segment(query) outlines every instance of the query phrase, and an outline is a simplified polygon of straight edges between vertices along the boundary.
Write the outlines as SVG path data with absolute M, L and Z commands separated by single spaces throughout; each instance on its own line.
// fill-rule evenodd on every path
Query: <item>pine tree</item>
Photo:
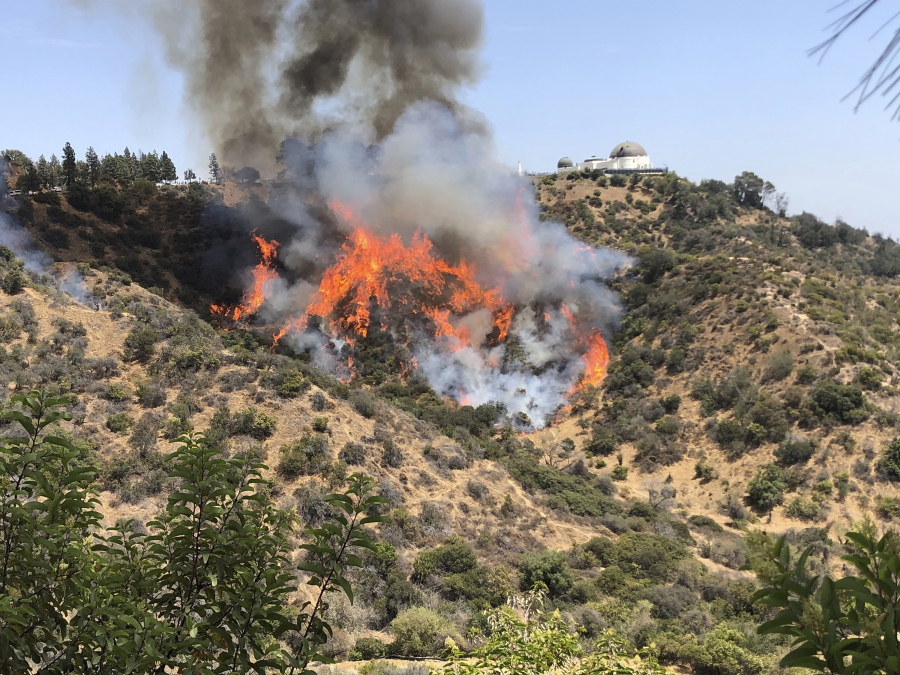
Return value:
M 36 170 L 39 178 L 40 184 L 42 188 L 47 188 L 51 187 L 50 182 L 50 169 L 49 164 L 44 155 L 40 155 L 36 164 Z
M 191 182 L 197 179 L 195 172 L 191 169 L 186 169 L 184 172 L 184 177 L 185 181 Z
M 62 164 L 64 183 L 67 188 L 71 187 L 77 180 L 77 164 L 75 151 L 68 141 L 63 148 L 64 157 Z
M 59 160 L 55 154 L 52 154 L 49 163 L 49 183 L 48 187 L 52 188 L 59 187 L 61 183 L 62 167 Z
M 164 181 L 173 181 L 177 180 L 177 171 L 173 162 L 164 150 L 160 158 L 160 167 L 161 179 Z
M 100 180 L 101 172 L 101 162 L 95 150 L 90 145 L 85 154 L 85 162 L 87 166 L 88 182 L 93 186 Z
M 220 184 L 222 179 L 221 170 L 215 153 L 211 153 L 209 159 L 209 173 L 211 182 L 215 184 Z
M 141 154 L 140 159 L 140 177 L 151 182 L 156 183 L 161 180 L 160 158 L 155 150 L 147 154 Z

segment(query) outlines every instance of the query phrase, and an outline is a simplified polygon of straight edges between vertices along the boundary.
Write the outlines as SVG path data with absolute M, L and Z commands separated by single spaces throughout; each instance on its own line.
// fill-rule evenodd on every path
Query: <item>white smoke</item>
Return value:
M 35 247 L 31 238 L 26 229 L 7 214 L 0 212 L 0 244 L 8 247 L 17 257 L 23 261 L 25 270 L 37 277 L 50 277 L 58 288 L 81 303 L 87 303 L 90 295 L 80 273 L 72 266 L 67 266 L 58 275 L 52 270 L 53 261 L 49 256 Z M 0 158 L 0 202 L 9 199 L 6 175 L 9 169 L 4 159 Z
M 490 345 L 487 338 L 493 326 L 490 312 L 483 309 L 450 320 L 469 329 L 473 344 L 462 348 L 451 339 L 420 335 L 408 345 L 421 372 L 438 393 L 475 406 L 496 401 L 505 405 L 512 416 L 523 412 L 535 426 L 541 426 L 565 401 L 585 370 L 581 355 L 586 348 L 562 311 L 567 308 L 583 331 L 611 334 L 621 313 L 615 296 L 602 281 L 631 263 L 623 253 L 588 247 L 571 236 L 559 222 L 541 222 L 531 185 L 497 161 L 486 135 L 468 130 L 445 106 L 422 102 L 408 110 L 373 152 L 366 137 L 343 132 L 330 134 L 315 146 L 311 163 L 307 146 L 293 164 L 314 165 L 317 195 L 329 202 L 336 201 L 351 208 L 372 231 L 383 236 L 397 233 L 408 243 L 416 231 L 426 234 L 434 243 L 437 254 L 452 262 L 463 260 L 473 264 L 482 287 L 499 289 L 504 299 L 517 307 L 507 345 Z M 323 230 L 305 209 L 298 216 L 298 238 L 286 246 L 280 260 L 299 276 L 312 258 L 324 256 L 318 237 L 309 235 Z M 312 288 L 307 280 L 294 286 L 275 286 L 269 304 L 279 318 L 303 313 Z M 338 219 L 338 225 L 350 229 L 355 225 Z M 509 343 L 519 347 L 512 359 Z

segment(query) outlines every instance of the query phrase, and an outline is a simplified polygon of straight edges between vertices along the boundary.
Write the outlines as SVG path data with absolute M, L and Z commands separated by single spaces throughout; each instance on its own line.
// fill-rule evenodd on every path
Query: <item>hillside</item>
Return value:
M 346 384 L 309 366 L 309 356 L 270 346 L 269 331 L 250 328 L 222 331 L 203 320 L 209 301 L 232 301 L 241 291 L 237 271 L 256 264 L 246 238 L 254 222 L 271 238 L 285 225 L 263 199 L 277 200 L 278 186 L 177 186 L 141 191 L 132 186 L 104 185 L 73 195 L 45 192 L 5 202 L 42 248 L 57 260 L 77 264 L 100 311 L 74 302 L 37 275 L 0 295 L 0 320 L 5 344 L 0 369 L 7 394 L 39 385 L 74 395 L 73 423 L 65 429 L 85 455 L 96 459 L 104 516 L 150 519 L 174 487 L 166 472 L 167 440 L 191 429 L 204 430 L 226 455 L 249 450 L 266 460 L 278 504 L 314 525 L 329 514 L 322 499 L 350 471 L 361 470 L 377 479 L 394 521 L 377 532 L 386 558 L 369 560 L 357 576 L 358 606 L 336 602 L 330 617 L 338 629 L 331 649 L 343 657 L 361 636 L 388 641 L 392 623 L 414 606 L 438 615 L 440 628 L 425 648 L 396 643 L 407 656 L 437 653 L 445 638 L 481 628 L 479 610 L 503 603 L 508 592 L 540 581 L 587 640 L 612 626 L 638 647 L 655 644 L 662 662 L 703 673 L 772 672 L 786 642 L 754 635 L 767 610 L 750 602 L 752 575 L 738 570 L 756 555 L 747 529 L 788 534 L 795 543 L 815 543 L 824 559 L 841 549 L 838 539 L 851 523 L 868 516 L 885 525 L 900 514 L 900 465 L 882 459 L 900 431 L 899 251 L 896 244 L 845 225 L 830 226 L 807 214 L 786 219 L 716 180 L 694 185 L 673 175 L 627 181 L 587 174 L 535 178 L 535 190 L 544 218 L 558 220 L 583 241 L 626 251 L 637 263 L 613 281 L 626 309 L 604 386 L 584 392 L 547 429 L 518 435 L 492 406 L 458 408 L 435 396 L 425 382 L 392 370 L 389 350 L 375 340 L 361 341 L 354 354 L 366 376 Z M 4 279 L 13 274 L 14 261 L 4 260 Z
M 629 251 L 639 262 L 634 274 L 618 283 L 628 312 L 616 340 L 619 354 L 599 400 L 583 402 L 578 421 L 585 430 L 585 448 L 606 456 L 620 451 L 638 475 L 625 482 L 636 491 L 647 478 L 672 475 L 684 508 L 724 521 L 748 517 L 740 502 L 760 466 L 778 462 L 789 490 L 784 504 L 766 513 L 766 528 L 775 531 L 812 524 L 843 527 L 865 515 L 890 520 L 896 510 L 897 488 L 877 468 L 877 458 L 897 435 L 900 394 L 898 324 L 900 292 L 896 268 L 900 246 L 841 223 L 832 227 L 807 214 L 791 219 L 737 203 L 724 185 L 709 181 L 697 186 L 672 178 L 652 178 L 628 187 L 598 186 L 593 177 L 572 175 L 540 179 L 537 188 L 544 215 L 563 220 L 583 240 Z

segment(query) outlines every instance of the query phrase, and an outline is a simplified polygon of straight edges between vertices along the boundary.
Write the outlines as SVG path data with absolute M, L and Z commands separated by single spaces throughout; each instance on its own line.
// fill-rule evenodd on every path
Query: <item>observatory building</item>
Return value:
M 605 159 L 593 156 L 576 165 L 569 157 L 564 157 L 558 161 L 557 172 L 562 173 L 573 171 L 601 171 L 606 173 L 615 174 L 647 173 L 656 174 L 667 173 L 667 168 L 654 167 L 646 151 L 640 144 L 630 141 L 617 144 Z

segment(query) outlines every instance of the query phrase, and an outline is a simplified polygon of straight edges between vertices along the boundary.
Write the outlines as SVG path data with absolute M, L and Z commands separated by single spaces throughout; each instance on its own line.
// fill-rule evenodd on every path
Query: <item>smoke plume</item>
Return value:
M 70 0 L 81 7 L 98 7 L 106 11 L 138 11 L 154 26 L 163 39 L 167 63 L 184 73 L 186 99 L 201 120 L 221 162 L 235 168 L 248 165 L 271 171 L 280 143 L 289 137 L 315 138 L 330 129 L 356 124 L 373 132 L 372 143 L 390 134 L 397 119 L 414 103 L 431 99 L 459 112 L 463 110 L 455 98 L 461 86 L 475 82 L 478 72 L 477 49 L 482 39 L 483 10 L 477 0 L 238 0 L 138 0 L 129 4 L 111 0 Z
M 187 98 L 203 122 L 221 160 L 232 167 L 251 165 L 280 179 L 270 187 L 266 213 L 249 224 L 261 233 L 255 240 L 265 259 L 246 279 L 243 306 L 214 308 L 219 315 L 235 321 L 250 316 L 283 326 L 275 338 L 313 354 L 318 363 L 339 373 L 353 366 L 345 351 L 372 328 L 389 334 L 438 393 L 472 405 L 499 401 L 525 425 L 541 425 L 583 381 L 596 384 L 605 372 L 606 348 L 602 337 L 614 328 L 619 312 L 617 301 L 602 281 L 628 262 L 624 256 L 578 243 L 559 223 L 542 222 L 530 183 L 497 162 L 490 134 L 478 115 L 458 102 L 460 90 L 479 76 L 477 50 L 482 41 L 483 10 L 479 0 L 148 0 L 138 5 L 164 38 L 168 62 L 185 73 Z M 275 214 L 281 221 L 277 228 L 267 228 Z

